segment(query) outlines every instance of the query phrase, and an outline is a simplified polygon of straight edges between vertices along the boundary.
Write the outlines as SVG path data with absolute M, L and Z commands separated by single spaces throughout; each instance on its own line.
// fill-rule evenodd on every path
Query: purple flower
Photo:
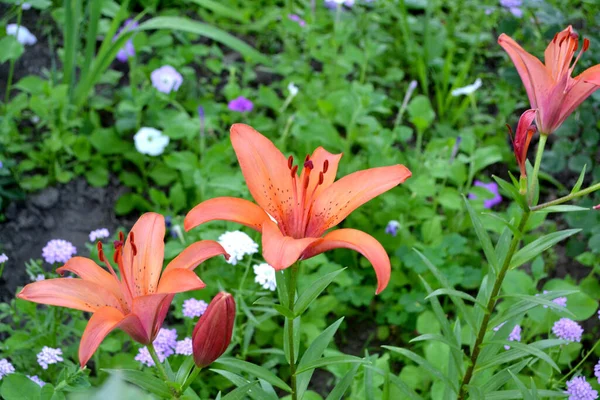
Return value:
M 593 400 L 598 399 L 598 392 L 592 389 L 592 386 L 588 383 L 584 377 L 578 376 L 580 377 L 575 377 L 566 383 L 567 389 L 565 392 L 569 395 L 568 400 Z
M 109 230 L 105 228 L 101 228 L 90 232 L 89 237 L 90 242 L 95 242 L 102 239 L 107 238 L 110 236 Z
M 183 301 L 183 314 L 185 317 L 192 318 L 199 317 L 204 314 L 208 306 L 206 302 L 202 300 L 198 300 L 191 298 Z
M 297 22 L 299 26 L 304 27 L 306 24 L 306 22 L 296 14 L 288 14 L 288 19 L 292 21 Z
M 0 380 L 5 376 L 11 374 L 15 372 L 15 370 L 12 364 L 6 359 L 1 359 L 0 362 Z
M 138 361 L 139 362 L 148 367 L 153 367 L 155 364 L 151 356 L 147 347 L 144 347 L 140 348 L 138 353 L 135 357 L 134 360 Z M 160 361 L 161 358 L 161 354 L 157 352 L 157 354 L 159 358 Z
M 172 355 L 176 346 L 177 340 L 177 333 L 175 329 L 171 329 L 161 328 L 156 338 L 153 342 L 153 344 L 157 352 L 161 352 L 165 357 Z
M 486 183 L 476 180 L 473 186 L 482 187 L 488 190 L 494 196 L 490 199 L 484 200 L 484 207 L 489 209 L 501 203 L 502 202 L 502 198 L 499 193 L 499 189 L 497 184 L 493 182 Z M 478 197 L 474 194 L 469 192 L 468 198 L 472 200 Z
M 37 282 L 45 280 L 45 276 L 43 274 L 39 274 L 32 280 Z
M 128 59 L 135 56 L 135 49 L 133 43 L 130 38 L 125 44 L 118 52 L 116 58 L 121 62 L 127 62 Z M 124 31 L 129 31 L 134 29 L 138 27 L 138 22 L 128 18 L 118 32 L 117 36 L 113 37 L 113 41 L 115 41 L 120 33 Z
M 400 228 L 400 224 L 398 221 L 394 220 L 390 220 L 387 225 L 385 229 L 385 233 L 392 236 L 396 237 L 399 229 Z
M 3 163 L 4 162 L 0 161 L 0 169 L 3 168 Z
M 32 376 L 28 375 L 26 376 L 32 381 L 36 383 L 41 387 L 43 387 L 46 383 L 43 381 L 36 375 Z
M 10 259 L 6 256 L 7 255 L 3 253 L 1 254 L 0 255 L 0 263 L 4 263 L 8 261 Z
M 552 326 L 552 331 L 558 338 L 572 342 L 580 342 L 583 332 L 583 328 L 573 320 L 566 318 L 561 318 Z
M 41 352 L 37 354 L 37 359 L 38 363 L 44 370 L 48 369 L 49 365 L 64 361 L 62 357 L 62 350 L 58 348 L 52 348 L 44 346 Z
M 595 364 L 594 370 L 594 374 L 598 381 L 599 384 L 600 382 L 600 359 L 596 365 Z
M 336 9 L 340 4 L 345 6 L 349 8 L 352 8 L 355 2 L 355 0 L 325 0 L 324 4 L 326 8 L 332 9 Z
M 192 339 L 190 338 L 186 338 L 182 340 L 177 342 L 176 346 L 175 351 L 176 354 L 189 356 L 193 354 Z
M 77 253 L 75 246 L 71 243 L 65 240 L 59 239 L 50 240 L 42 250 L 42 256 L 47 263 L 52 264 L 59 262 L 64 263 L 68 261 L 73 255 Z
M 565 307 L 567 306 L 567 298 L 565 297 L 560 297 L 553 299 L 552 302 L 560 306 Z M 543 294 L 551 293 L 549 291 L 545 290 L 544 289 Z M 544 305 L 543 308 L 548 308 L 548 306 Z M 540 294 L 536 294 L 537 297 Z
M 521 340 L 521 333 L 522 329 L 520 325 L 516 324 L 510 333 L 507 339 L 509 341 L 516 341 L 520 342 Z M 494 328 L 492 330 L 497 331 L 506 323 L 502 323 Z M 505 350 L 509 350 L 510 346 L 506 345 L 504 346 Z
M 252 101 L 242 96 L 240 96 L 235 99 L 231 100 L 228 104 L 228 108 L 233 111 L 243 113 L 247 112 L 252 111 L 253 107 L 253 105 Z
M 183 78 L 181 74 L 173 67 L 169 65 L 165 65 L 151 72 L 151 77 L 152 85 L 159 91 L 167 94 L 173 91 L 177 91 L 183 82 Z
M 500 0 L 500 5 L 505 8 L 509 10 L 515 17 L 520 18 L 522 17 L 523 13 L 522 9 L 520 8 L 522 5 L 522 0 Z
M 165 224 L 166 228 L 171 228 L 172 224 L 172 217 L 170 216 L 166 216 L 165 219 Z
M 177 344 L 177 334 L 175 329 L 171 329 L 161 328 L 156 338 L 153 342 L 156 352 L 160 362 L 163 362 L 166 358 L 175 353 L 175 349 Z M 144 346 L 145 347 L 140 348 L 138 353 L 134 359 L 149 367 L 151 367 L 155 365 L 149 352 L 148 348 Z

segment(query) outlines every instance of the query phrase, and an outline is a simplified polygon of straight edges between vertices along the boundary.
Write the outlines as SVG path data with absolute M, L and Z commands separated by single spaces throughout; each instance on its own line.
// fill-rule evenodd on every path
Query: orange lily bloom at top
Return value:
M 386 287 L 390 277 L 390 260 L 382 245 L 373 237 L 361 231 L 353 229 L 341 229 L 325 233 L 338 224 L 362 204 L 402 183 L 411 176 L 411 172 L 403 165 L 374 168 L 353 173 L 334 182 L 341 154 L 332 154 L 319 147 L 301 163 L 302 171 L 298 175 L 299 165 L 295 165 L 292 155 L 287 159 L 270 140 L 249 126 L 235 123 L 231 128 L 231 141 L 250 192 L 257 204 L 243 199 L 228 197 L 214 198 L 201 203 L 189 212 L 184 221 L 185 230 L 189 230 L 203 223 L 214 220 L 225 220 L 240 223 L 262 233 L 263 256 L 268 263 L 278 271 L 287 268 L 299 260 L 306 259 L 335 248 L 347 248 L 360 252 L 372 263 L 378 279 L 377 294 Z
M 583 47 L 573 61 L 579 42 L 579 35 L 573 31 L 572 25 L 557 33 L 546 49 L 544 55 L 545 64 L 522 48 L 519 44 L 504 33 L 499 37 L 498 42 L 508 54 L 513 62 L 525 86 L 532 109 L 537 109 L 536 124 L 540 133 L 547 135 L 555 131 L 580 104 L 596 90 L 600 87 L 600 65 L 595 65 L 573 78 L 572 74 L 577 63 L 582 54 L 589 49 L 589 40 L 584 38 Z
M 174 295 L 181 292 L 202 289 L 205 285 L 193 270 L 197 265 L 210 258 L 221 254 L 229 257 L 221 245 L 213 241 L 199 241 L 186 248 L 163 271 L 165 225 L 163 216 L 155 213 L 145 213 L 134 225 L 125 242 L 121 232 L 120 241 L 116 242 L 114 260 L 119 267 L 121 280 L 117 275 L 102 249 L 102 244 L 98 243 L 99 259 L 107 265 L 109 273 L 90 259 L 82 257 L 74 257 L 56 271 L 62 275 L 67 272 L 75 273 L 80 278 L 61 278 L 45 280 L 26 285 L 16 297 L 38 303 L 66 307 L 93 313 L 80 342 L 79 357 L 82 368 L 87 363 L 102 341 L 113 330 L 119 327 L 139 343 L 148 344 L 154 340 L 163 323 Z

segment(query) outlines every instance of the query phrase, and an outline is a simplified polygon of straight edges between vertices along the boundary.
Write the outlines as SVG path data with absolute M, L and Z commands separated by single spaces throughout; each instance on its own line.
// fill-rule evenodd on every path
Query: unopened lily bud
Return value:
M 225 352 L 231 341 L 235 319 L 236 305 L 232 295 L 225 292 L 221 292 L 213 298 L 205 312 L 200 318 L 194 329 L 192 337 L 193 355 L 195 363 L 198 367 L 202 368 L 211 364 Z

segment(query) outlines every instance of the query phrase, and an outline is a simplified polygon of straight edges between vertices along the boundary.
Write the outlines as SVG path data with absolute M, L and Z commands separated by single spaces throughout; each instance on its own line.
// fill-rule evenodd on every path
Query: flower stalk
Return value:
M 484 338 L 487 331 L 491 316 L 497 304 L 497 298 L 513 257 L 517 249 L 524 232 L 528 220 L 532 211 L 525 211 L 517 229 L 518 234 L 514 235 L 507 254 L 505 258 L 502 266 L 495 281 L 493 288 L 487 303 L 486 310 L 475 341 L 471 354 L 470 363 L 459 389 L 458 400 L 464 400 L 467 393 L 467 387 L 471 381 Z
M 533 205 L 535 194 L 537 190 L 538 184 L 538 177 L 542 158 L 544 149 L 547 141 L 548 136 L 541 133 L 537 150 L 533 173 L 531 178 L 529 194 L 529 202 L 530 206 Z
M 286 316 L 287 322 L 288 354 L 287 355 L 289 360 L 290 372 L 290 386 L 292 389 L 292 400 L 297 400 L 296 368 L 296 361 L 294 337 L 294 319 Z M 286 286 L 288 290 L 288 307 L 292 314 L 294 313 L 297 278 L 299 267 L 299 260 L 291 267 L 289 272 L 286 276 Z

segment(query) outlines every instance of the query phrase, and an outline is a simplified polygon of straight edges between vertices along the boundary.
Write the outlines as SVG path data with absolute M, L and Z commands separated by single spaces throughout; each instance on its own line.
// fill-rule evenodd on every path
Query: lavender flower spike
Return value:
M 204 314 L 208 306 L 208 304 L 204 301 L 191 298 L 184 301 L 183 304 L 183 313 L 184 317 L 191 318 L 199 317 Z
M 597 379 L 599 384 L 600 384 L 600 359 L 596 365 L 595 364 L 594 370 L 594 374 Z
M 300 27 L 304 27 L 306 24 L 305 20 L 302 19 L 302 18 L 295 14 L 288 14 L 288 19 L 297 23 Z
M 173 67 L 169 65 L 165 65 L 151 72 L 151 77 L 152 85 L 159 91 L 167 94 L 173 91 L 177 91 L 183 82 L 183 78 L 181 74 Z
M 15 372 L 15 369 L 13 365 L 6 359 L 1 359 L 0 362 L 0 379 L 1 381 L 4 376 L 11 374 Z

